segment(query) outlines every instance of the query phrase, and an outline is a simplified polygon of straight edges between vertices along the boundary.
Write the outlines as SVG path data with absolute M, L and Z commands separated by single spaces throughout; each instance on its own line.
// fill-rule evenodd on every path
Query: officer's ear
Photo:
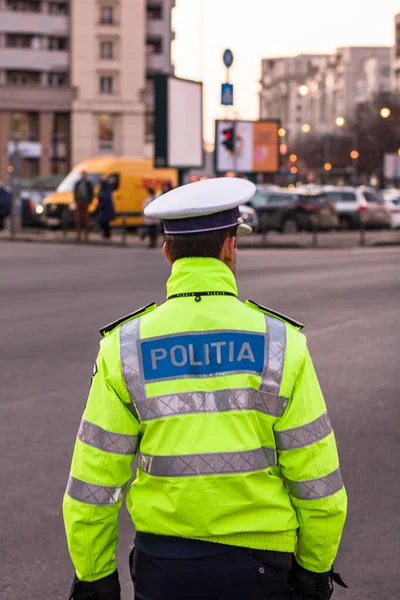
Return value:
M 236 258 L 236 252 L 237 240 L 236 236 L 230 236 L 225 239 L 222 247 L 220 259 L 224 262 L 229 263 L 234 262 Z
M 173 262 L 170 255 L 167 243 L 165 242 L 164 241 L 163 250 L 164 254 L 167 260 L 170 264 L 173 264 Z

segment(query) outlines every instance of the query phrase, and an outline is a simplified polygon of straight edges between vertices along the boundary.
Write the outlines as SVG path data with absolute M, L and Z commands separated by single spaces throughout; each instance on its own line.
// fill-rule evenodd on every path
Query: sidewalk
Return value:
M 271 232 L 264 238 L 260 235 L 253 234 L 240 238 L 240 248 L 269 249 L 309 249 L 318 248 L 323 249 L 348 248 L 360 246 L 360 232 L 355 230 L 350 232 L 319 232 L 316 239 L 316 246 L 313 246 L 313 236 L 309 233 L 302 233 L 287 235 Z M 72 231 L 67 232 L 38 229 L 27 229 L 17 233 L 12 238 L 7 230 L 0 232 L 0 241 L 61 244 L 86 244 L 77 240 L 76 233 Z M 91 232 L 88 245 L 122 247 L 143 248 L 147 246 L 147 241 L 141 241 L 136 235 L 127 234 L 125 239 L 120 230 L 115 230 L 110 241 L 104 239 L 99 232 Z M 364 246 L 368 247 L 400 245 L 400 230 L 387 230 L 383 231 L 366 231 Z

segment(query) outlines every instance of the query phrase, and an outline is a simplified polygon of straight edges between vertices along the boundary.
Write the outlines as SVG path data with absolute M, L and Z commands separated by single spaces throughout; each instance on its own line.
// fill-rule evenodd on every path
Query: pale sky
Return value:
M 332 53 L 337 46 L 352 45 L 394 45 L 394 15 L 400 11 L 400 0 L 382 0 L 375 2 L 364 0 L 334 0 L 330 2 L 318 0 L 176 0 L 174 23 L 176 35 L 173 52 L 177 76 L 192 79 L 202 79 L 202 69 L 204 73 L 206 136 L 212 142 L 212 123 L 215 118 L 233 117 L 233 113 L 226 113 L 224 108 L 220 106 L 221 83 L 225 80 L 225 68 L 222 62 L 222 51 L 228 47 L 235 53 L 235 63 L 231 70 L 231 82 L 235 84 L 235 110 L 240 118 L 258 118 L 258 95 L 261 72 L 261 58 L 266 57 L 294 55 L 302 53 Z M 204 35 L 202 36 L 202 10 L 204 15 Z

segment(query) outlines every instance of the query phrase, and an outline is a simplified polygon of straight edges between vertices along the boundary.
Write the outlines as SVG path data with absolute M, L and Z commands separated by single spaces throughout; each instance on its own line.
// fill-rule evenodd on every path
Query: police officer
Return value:
M 332 580 L 341 580 L 332 570 L 345 519 L 346 499 L 332 428 L 300 323 L 253 302 L 240 303 L 235 278 L 237 235 L 250 231 L 241 221 L 238 206 L 250 200 L 256 188 L 244 179 L 223 178 L 195 183 L 169 192 L 146 207 L 148 217 L 163 219 L 166 238 L 164 252 L 172 267 L 165 302 L 157 308 L 154 303 L 104 328 L 100 350 L 94 368 L 90 394 L 79 429 L 63 507 L 69 549 L 77 573 L 70 596 L 74 599 L 119 600 L 120 590 L 115 554 L 118 538 L 118 513 L 126 491 L 129 511 L 137 531 L 130 562 L 136 600 L 212 600 L 216 599 L 329 600 L 333 591 Z M 138 463 L 136 477 L 130 488 L 131 462 L 136 454 Z

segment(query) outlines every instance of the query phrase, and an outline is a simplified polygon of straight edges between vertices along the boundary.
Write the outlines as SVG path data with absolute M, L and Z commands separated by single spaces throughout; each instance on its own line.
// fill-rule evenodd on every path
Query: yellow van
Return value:
M 130 227 L 139 227 L 142 223 L 142 214 L 144 202 L 148 194 L 146 188 L 153 188 L 156 193 L 161 190 L 163 183 L 170 182 L 175 188 L 178 181 L 177 171 L 173 169 L 155 169 L 151 159 L 108 157 L 104 158 L 100 157 L 89 159 L 77 165 L 62 182 L 55 193 L 47 196 L 43 202 L 44 207 L 43 220 L 49 227 L 69 226 L 74 224 L 75 220 L 74 188 L 80 177 L 80 173 L 85 171 L 94 188 L 95 197 L 89 210 L 94 213 L 98 201 L 96 197 L 98 190 L 98 184 L 101 178 L 108 178 L 113 192 L 113 200 L 116 214 L 131 213 L 126 219 L 126 224 Z M 122 218 L 118 217 L 111 223 L 114 227 L 122 224 Z

